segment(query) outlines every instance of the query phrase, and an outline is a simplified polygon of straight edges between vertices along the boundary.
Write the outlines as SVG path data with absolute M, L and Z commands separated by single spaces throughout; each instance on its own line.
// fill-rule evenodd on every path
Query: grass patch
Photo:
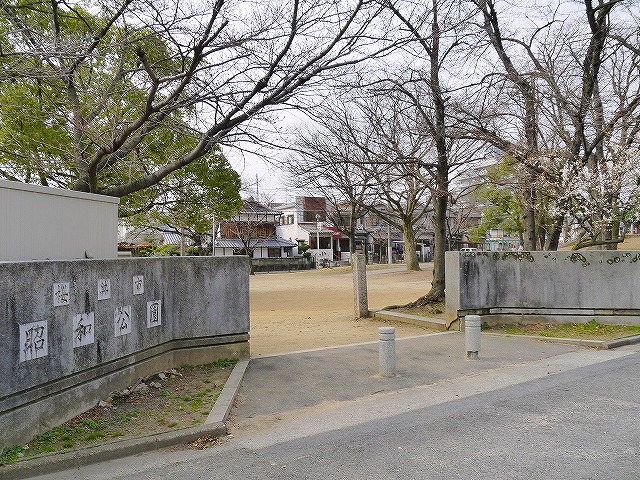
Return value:
M 185 364 L 180 367 L 181 370 L 188 371 L 192 371 L 196 369 L 201 370 L 224 368 L 234 367 L 238 361 L 237 359 L 220 359 L 213 362 L 205 364 L 197 365 Z
M 140 383 L 137 391 L 130 392 L 129 389 L 113 393 L 107 401 L 105 406 L 97 406 L 59 426 L 34 438 L 25 445 L 17 445 L 4 448 L 0 453 L 0 465 L 14 463 L 20 458 L 97 444 L 118 438 L 130 438 L 160 433 L 171 429 L 189 427 L 203 423 L 220 393 L 233 367 L 237 363 L 237 359 L 224 359 L 201 365 L 185 365 L 169 372 L 163 372 L 145 379 L 144 384 Z
M 20 457 L 24 455 L 24 447 L 20 445 L 16 445 L 12 446 L 3 448 L 0 454 L 0 465 L 8 464 L 13 463 L 19 459 Z
M 640 325 L 617 325 L 601 324 L 594 320 L 584 323 L 550 324 L 516 325 L 509 325 L 489 326 L 486 324 L 482 324 L 482 330 L 487 332 L 513 334 L 520 335 L 535 335 L 543 337 L 572 338 L 577 338 L 597 340 L 611 340 L 627 336 L 640 334 Z

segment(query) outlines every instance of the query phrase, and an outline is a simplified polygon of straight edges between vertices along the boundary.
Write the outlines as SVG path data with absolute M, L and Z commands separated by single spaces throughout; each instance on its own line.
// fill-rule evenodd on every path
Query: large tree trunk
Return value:
M 444 301 L 445 297 L 445 263 L 446 241 L 446 219 L 448 200 L 447 195 L 438 195 L 434 201 L 434 217 L 435 237 L 433 257 L 433 277 L 431 289 L 427 294 L 415 301 L 406 306 L 420 306 Z
M 446 241 L 446 221 L 448 196 L 438 196 L 435 201 L 435 230 L 434 253 L 433 261 L 434 265 L 432 287 L 428 295 L 434 301 L 440 301 L 444 300 L 445 281 L 445 263 Z
M 445 101 L 439 78 L 440 61 L 439 54 L 440 26 L 438 20 L 438 6 L 437 1 L 433 0 L 432 4 L 433 8 L 432 33 L 432 48 L 428 51 L 430 58 L 430 86 L 434 107 L 434 139 L 437 155 L 436 192 L 435 190 L 434 209 L 435 235 L 433 260 L 434 266 L 431 290 L 427 294 L 416 301 L 413 305 L 421 305 L 445 301 L 445 263 L 447 220 L 447 212 L 449 192 L 448 176 L 449 168 L 445 115 Z
M 410 223 L 405 222 L 403 225 L 403 232 L 405 244 L 404 245 L 404 254 L 405 264 L 408 271 L 419 271 L 420 269 L 418 259 L 415 253 L 416 251 L 416 242 L 415 233 Z
M 430 43 L 426 41 L 424 36 L 420 35 L 412 24 L 405 19 L 395 7 L 391 6 L 394 12 L 412 32 L 421 44 L 429 58 L 429 87 L 433 104 L 433 120 L 428 120 L 427 124 L 431 130 L 431 135 L 435 144 L 437 155 L 437 165 L 435 178 L 434 205 L 435 238 L 433 262 L 434 266 L 431 290 L 424 296 L 407 306 L 415 306 L 444 301 L 445 285 L 445 261 L 448 199 L 449 195 L 449 153 L 447 145 L 446 118 L 446 104 L 439 76 L 441 65 L 440 51 L 441 27 L 438 17 L 439 0 L 431 0 L 432 11 Z

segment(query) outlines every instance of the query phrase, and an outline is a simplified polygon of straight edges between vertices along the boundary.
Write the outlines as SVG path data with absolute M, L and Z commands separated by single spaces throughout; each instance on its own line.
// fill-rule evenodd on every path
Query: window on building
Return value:
M 246 248 L 237 248 L 233 249 L 233 255 L 248 255 L 247 250 Z
M 323 237 L 321 236 L 319 240 L 320 242 L 320 249 L 331 249 L 331 237 Z
M 281 257 L 281 252 L 279 247 L 269 247 L 267 253 L 269 258 L 274 258 Z
M 289 215 L 287 216 L 288 224 L 292 225 L 293 223 L 294 225 L 294 215 Z
M 319 215 L 320 219 L 320 221 L 326 221 L 327 218 L 326 213 L 324 210 L 312 210 L 310 211 L 308 210 L 303 212 L 303 221 L 306 222 L 314 222 L 318 221 L 316 215 Z

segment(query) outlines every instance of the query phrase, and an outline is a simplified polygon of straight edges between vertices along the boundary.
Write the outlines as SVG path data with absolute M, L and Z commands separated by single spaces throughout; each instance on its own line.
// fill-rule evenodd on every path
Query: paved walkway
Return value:
M 589 370 L 584 368 L 631 356 L 640 350 L 637 345 L 611 350 L 598 350 L 531 339 L 483 334 L 479 361 L 465 360 L 464 334 L 451 332 L 396 340 L 397 362 L 397 377 L 385 378 L 378 376 L 378 343 L 374 342 L 257 358 L 250 361 L 238 389 L 238 395 L 228 423 L 230 434 L 218 448 L 200 452 L 177 450 L 149 451 L 140 455 L 94 464 L 37 477 L 49 480 L 59 478 L 91 479 L 134 478 L 175 478 L 179 471 L 190 472 L 217 462 L 219 468 L 227 464 L 226 457 L 231 456 L 234 460 L 229 468 L 233 470 L 243 463 L 249 478 L 261 478 L 260 468 L 254 472 L 255 452 L 280 446 L 286 451 L 289 447 L 330 432 L 344 432 L 353 427 L 388 423 L 401 414 L 422 412 L 430 406 L 439 406 L 446 411 L 459 400 L 473 401 L 485 394 L 497 395 L 554 378 L 562 378 L 564 374 Z M 203 478 L 193 472 L 191 478 Z
M 522 338 L 483 335 L 479 361 L 466 361 L 464 349 L 464 334 L 457 331 L 396 340 L 397 375 L 391 379 L 378 376 L 378 342 L 314 350 L 252 359 L 245 373 L 233 415 L 236 422 L 264 415 L 269 415 L 319 405 L 323 403 L 346 401 L 459 378 L 479 379 L 479 374 L 496 369 L 503 369 L 551 358 L 574 351 L 586 351 L 570 345 L 556 344 Z

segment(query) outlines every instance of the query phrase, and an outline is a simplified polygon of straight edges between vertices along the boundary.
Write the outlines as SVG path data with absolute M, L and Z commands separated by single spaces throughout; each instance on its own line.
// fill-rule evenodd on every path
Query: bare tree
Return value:
M 513 87 L 507 90 L 512 94 L 511 98 L 517 99 L 520 111 L 510 118 L 518 118 L 522 125 L 521 132 L 524 138 L 522 142 L 518 140 L 511 142 L 495 132 L 484 131 L 484 138 L 489 141 L 509 155 L 513 156 L 524 168 L 523 184 L 528 187 L 522 189 L 523 203 L 524 249 L 529 250 L 536 250 L 537 246 L 536 237 L 536 195 L 535 182 L 541 171 L 539 164 L 540 152 L 539 153 L 538 102 L 534 79 L 525 68 L 520 68 L 514 61 L 511 53 L 506 46 L 512 39 L 503 34 L 500 18 L 494 0 L 476 0 L 475 3 L 482 16 L 482 27 L 503 68 L 505 82 Z
M 571 63 L 571 57 L 558 59 L 563 71 L 571 74 L 557 75 L 552 84 L 554 94 L 551 98 L 557 113 L 552 124 L 555 134 L 562 140 L 565 154 L 554 171 L 562 186 L 559 199 L 565 202 L 565 208 L 583 230 L 574 247 L 602 245 L 606 248 L 615 248 L 624 239 L 619 236 L 619 227 L 626 215 L 637 207 L 638 163 L 637 153 L 640 147 L 640 53 L 632 44 L 640 39 L 638 34 L 640 23 L 637 18 L 629 22 L 625 11 L 620 12 L 616 10 L 632 3 L 617 1 L 599 2 L 594 6 L 590 0 L 585 0 L 585 22 L 588 26 L 586 35 L 571 39 L 572 57 L 582 59 L 579 66 Z M 556 72 L 559 68 L 548 61 L 543 67 Z M 579 48 L 583 56 L 576 55 Z
M 389 225 L 399 229 L 403 234 L 405 254 L 404 260 L 408 270 L 421 270 L 415 253 L 417 248 L 417 228 L 432 210 L 431 204 L 434 187 L 433 178 L 424 166 L 433 163 L 434 151 L 433 139 L 420 128 L 420 117 L 413 104 L 406 101 L 406 97 L 396 89 L 383 89 L 367 101 L 357 103 L 362 114 L 364 123 L 370 127 L 368 143 L 361 146 L 364 154 L 365 165 L 371 176 L 371 186 L 365 208 L 379 217 Z
M 456 55 L 462 48 L 466 49 L 465 30 L 468 17 L 464 2 L 454 1 L 432 0 L 424 4 L 416 2 L 396 2 L 388 0 L 383 2 L 393 13 L 416 46 L 416 52 L 424 61 L 424 68 L 412 70 L 408 79 L 397 82 L 398 86 L 412 103 L 419 113 L 422 127 L 433 141 L 435 154 L 433 162 L 428 166 L 434 182 L 432 197 L 435 235 L 433 260 L 434 266 L 432 286 L 430 291 L 411 305 L 420 305 L 444 300 L 445 278 L 445 254 L 447 242 L 447 210 L 450 192 L 450 175 L 456 163 L 451 158 L 451 144 L 454 137 L 448 109 L 454 89 L 445 85 L 450 78 L 445 72 L 454 65 Z
M 24 92 L 38 99 L 40 110 L 26 113 L 58 127 L 55 131 L 67 139 L 51 149 L 41 141 L 35 158 L 19 156 L 19 144 L 14 151 L 16 160 L 2 168 L 3 175 L 20 180 L 32 179 L 24 170 L 37 171 L 40 183 L 50 182 L 84 191 L 123 196 L 154 185 L 173 172 L 208 153 L 215 146 L 247 132 L 254 120 L 275 106 L 289 103 L 298 90 L 320 84 L 337 71 L 387 51 L 389 44 L 365 35 L 381 8 L 368 0 L 354 2 L 327 0 L 280 0 L 260 3 L 246 0 L 186 3 L 173 0 L 159 3 L 148 0 L 119 0 L 116 4 L 37 0 L 29 3 L 1 4 L 0 19 L 4 38 L 0 42 L 0 61 L 4 67 L 0 81 L 21 83 Z
M 350 254 L 355 252 L 355 238 L 358 220 L 363 214 L 364 199 L 370 184 L 369 174 L 359 167 L 358 157 L 360 153 L 351 142 L 341 136 L 344 132 L 335 125 L 325 124 L 327 131 L 310 131 L 305 133 L 299 132 L 297 143 L 297 153 L 289 156 L 285 165 L 288 176 L 287 182 L 291 187 L 323 196 L 329 204 L 325 214 L 332 223 L 343 230 L 348 236 Z
M 386 88 L 382 91 L 362 90 L 359 98 L 352 97 L 348 104 L 326 106 L 322 112 L 316 111 L 316 118 L 322 125 L 316 132 L 301 136 L 299 154 L 290 164 L 290 168 L 299 175 L 298 179 L 306 179 L 326 194 L 339 190 L 343 199 L 350 205 L 351 225 L 355 225 L 354 219 L 360 216 L 365 210 L 373 213 L 403 233 L 406 252 L 416 251 L 415 225 L 422 223 L 430 207 L 431 184 L 429 175 L 421 171 L 421 162 L 427 163 L 432 150 L 432 143 L 429 137 L 420 134 L 416 126 L 416 117 L 411 104 L 406 102 L 404 96 Z M 420 270 L 416 255 L 409 254 L 404 257 L 408 270 Z

